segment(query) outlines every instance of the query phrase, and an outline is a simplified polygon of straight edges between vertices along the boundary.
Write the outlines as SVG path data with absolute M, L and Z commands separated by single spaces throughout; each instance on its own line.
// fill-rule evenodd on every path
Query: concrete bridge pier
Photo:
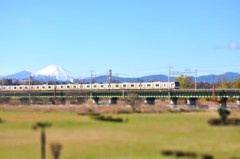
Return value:
M 221 98 L 219 102 L 220 102 L 220 106 L 224 108 L 228 107 L 227 106 L 227 99 L 229 98 Z
M 150 105 L 155 105 L 155 98 L 146 98 L 144 102 L 145 104 Z
M 99 98 L 92 98 L 93 102 L 93 104 L 99 104 Z
M 174 108 L 177 107 L 177 98 L 170 98 L 170 107 Z
M 110 99 L 109 100 L 109 104 L 117 104 L 117 100 L 119 99 L 115 98 L 112 98 Z
M 66 103 L 66 98 L 62 98 L 61 101 L 61 105 L 65 105 Z
M 196 102 L 197 98 L 188 98 L 187 101 L 187 105 L 190 106 L 196 106 Z
M 236 102 L 237 103 L 237 107 L 239 107 L 240 109 L 240 98 L 238 98 Z

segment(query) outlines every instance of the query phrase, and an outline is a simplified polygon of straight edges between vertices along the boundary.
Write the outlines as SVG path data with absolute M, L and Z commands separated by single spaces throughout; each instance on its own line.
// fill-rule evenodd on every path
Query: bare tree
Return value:
M 50 145 L 50 146 L 54 159 L 59 159 L 60 154 L 62 147 L 62 145 L 58 143 L 54 143 Z
M 46 154 L 45 151 L 46 153 L 45 149 L 46 145 L 46 140 L 45 129 L 46 127 L 50 127 L 51 125 L 50 123 L 44 122 L 40 122 L 36 123 L 33 127 L 34 130 L 37 130 L 39 127 L 41 130 L 41 135 L 40 139 L 41 143 L 41 159 L 45 159 Z

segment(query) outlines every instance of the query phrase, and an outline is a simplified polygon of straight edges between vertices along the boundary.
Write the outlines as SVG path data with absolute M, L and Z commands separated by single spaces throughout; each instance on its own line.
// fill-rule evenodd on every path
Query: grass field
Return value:
M 218 159 L 227 159 L 232 156 L 236 156 L 240 157 L 240 127 L 228 126 L 224 126 L 212 127 L 207 124 L 207 119 L 219 117 L 216 112 L 173 113 L 161 113 L 112 115 L 130 119 L 127 123 L 113 123 L 97 121 L 89 118 L 88 116 L 80 116 L 76 113 L 62 112 L 32 112 L 22 111 L 18 112 L 12 111 L 0 111 L 0 116 L 5 122 L 0 124 L 0 159 L 40 159 L 40 130 L 35 131 L 31 128 L 36 122 L 45 121 L 52 123 L 52 127 L 46 129 L 47 139 L 47 159 L 52 159 L 49 145 L 54 142 L 62 143 L 63 147 L 60 159 L 149 159 L 172 158 L 161 156 L 160 150 L 172 150 L 193 151 L 202 154 L 212 154 Z M 240 113 L 232 113 L 231 117 L 239 117 Z

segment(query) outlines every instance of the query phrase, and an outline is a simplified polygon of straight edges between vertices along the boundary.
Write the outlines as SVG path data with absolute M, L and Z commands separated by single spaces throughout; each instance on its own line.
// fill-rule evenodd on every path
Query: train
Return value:
M 159 82 L 144 82 L 134 83 L 130 82 L 118 83 L 102 83 L 74 84 L 56 84 L 47 85 L 49 84 L 37 85 L 0 85 L 0 91 L 18 91 L 31 90 L 35 91 L 54 90 L 54 89 L 63 91 L 68 90 L 100 90 L 162 90 L 177 89 L 181 88 L 179 82 L 163 82 L 157 81 Z

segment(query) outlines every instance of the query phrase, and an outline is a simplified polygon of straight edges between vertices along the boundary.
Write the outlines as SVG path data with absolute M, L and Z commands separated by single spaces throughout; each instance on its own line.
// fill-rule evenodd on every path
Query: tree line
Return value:
M 213 85 L 218 89 L 235 89 L 240 88 L 240 79 L 235 79 L 237 80 L 229 81 L 218 81 L 214 83 L 202 82 L 197 82 L 197 88 L 200 89 L 210 89 L 214 86 Z M 186 76 L 180 75 L 182 76 L 175 77 L 175 79 L 174 80 L 180 83 L 180 88 L 183 89 L 194 89 L 195 87 L 195 83 L 192 76 Z

